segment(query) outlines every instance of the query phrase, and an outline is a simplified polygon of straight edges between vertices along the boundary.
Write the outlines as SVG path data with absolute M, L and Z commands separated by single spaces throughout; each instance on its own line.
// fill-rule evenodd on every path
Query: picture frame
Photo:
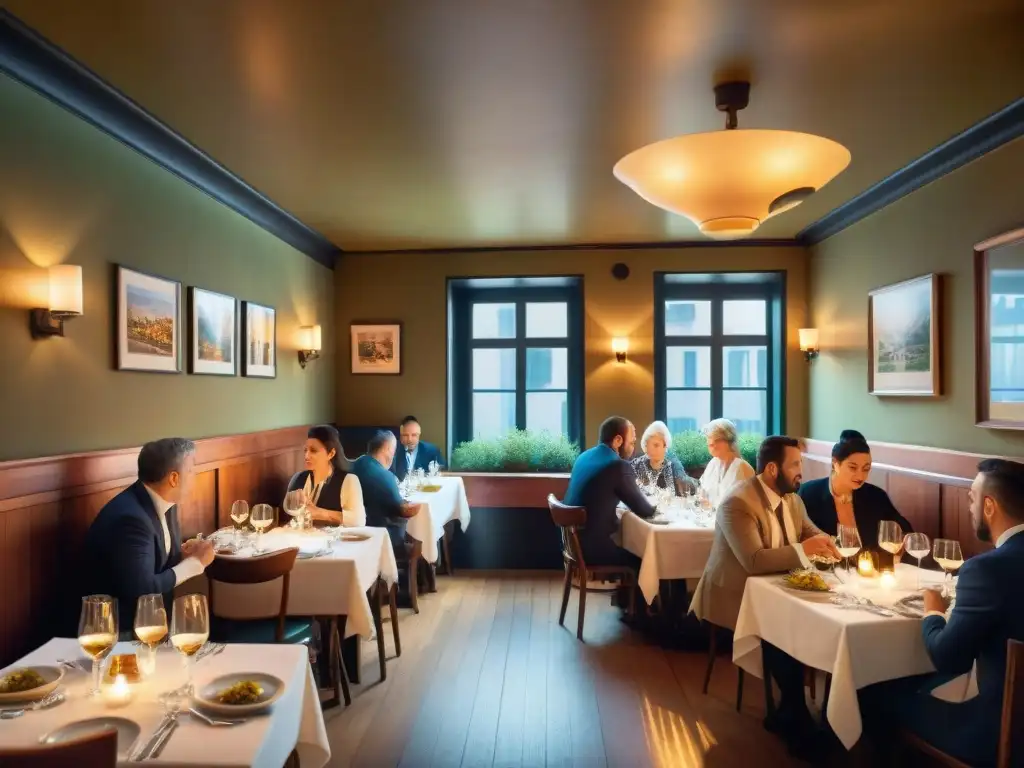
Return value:
M 243 332 L 242 337 L 242 376 L 254 378 L 275 378 L 277 366 L 277 339 L 276 310 L 272 307 L 249 301 L 242 301 Z
M 350 324 L 350 345 L 351 373 L 358 375 L 402 375 L 402 350 L 401 346 L 402 324 L 397 322 L 359 322 Z
M 121 265 L 116 265 L 116 300 L 115 357 L 117 370 L 176 374 L 181 372 L 181 282 L 143 272 Z
M 195 375 L 237 376 L 239 346 L 238 301 L 233 297 L 191 285 L 189 289 L 189 372 Z
M 936 397 L 941 396 L 941 275 L 932 273 L 882 287 L 870 292 L 868 299 L 868 392 L 875 396 Z
M 1018 316 L 1024 317 L 1024 300 L 1019 299 L 1024 293 L 1024 226 L 975 244 L 973 254 L 974 266 L 976 381 L 976 426 L 993 429 L 1024 430 L 1024 340 L 1016 334 L 1024 319 L 1018 320 Z

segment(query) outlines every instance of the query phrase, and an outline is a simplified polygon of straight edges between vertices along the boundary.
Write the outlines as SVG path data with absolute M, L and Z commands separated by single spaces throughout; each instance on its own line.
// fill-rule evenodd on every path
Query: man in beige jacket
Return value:
M 705 571 L 693 595 L 691 610 L 698 618 L 731 630 L 735 629 L 747 577 L 783 572 L 810 565 L 809 557 L 816 555 L 839 558 L 838 552 L 828 536 L 822 533 L 808 518 L 802 501 L 796 494 L 802 478 L 802 456 L 797 439 L 783 436 L 773 436 L 765 439 L 759 449 L 756 476 L 735 486 L 719 504 L 713 546 Z M 812 723 L 803 697 L 803 666 L 771 644 L 762 643 L 766 674 L 770 672 L 779 685 L 782 697 L 776 719 L 766 721 L 766 727 L 783 732 L 794 753 L 803 751 L 811 743 L 805 737 Z

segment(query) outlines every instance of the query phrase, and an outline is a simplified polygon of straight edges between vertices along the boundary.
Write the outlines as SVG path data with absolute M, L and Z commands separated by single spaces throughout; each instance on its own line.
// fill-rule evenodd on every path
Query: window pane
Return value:
M 567 322 L 567 304 L 563 302 L 526 303 L 526 336 L 533 338 L 563 338 L 568 335 Z
M 723 417 L 728 419 L 735 423 L 738 434 L 755 434 L 763 437 L 767 432 L 767 401 L 766 390 L 725 390 L 723 394 Z
M 700 429 L 711 420 L 711 392 L 705 391 L 669 390 L 666 397 L 667 425 L 673 434 L 683 431 Z
M 1024 402 L 1024 343 L 998 341 L 994 340 L 991 346 L 990 360 L 991 370 L 991 402 L 1010 402 L 1015 403 Z
M 723 304 L 723 332 L 727 335 L 763 335 L 767 334 L 766 321 L 767 308 L 765 300 L 725 300 Z
M 675 388 L 679 387 L 692 388 L 710 387 L 711 372 L 710 353 L 710 347 L 690 347 L 674 346 L 666 348 L 666 379 L 668 388 Z
M 697 335 L 701 336 L 710 335 L 711 331 L 711 301 L 665 301 L 665 335 Z
M 499 437 L 507 433 L 515 427 L 515 393 L 473 393 L 473 412 L 472 417 L 474 438 L 488 438 Z
M 477 339 L 490 338 L 516 338 L 516 308 L 514 303 L 474 303 L 472 309 L 472 336 Z
M 567 389 L 567 350 L 563 348 L 527 348 L 526 353 L 526 390 L 553 389 Z
M 496 389 L 501 390 L 514 390 L 516 386 L 516 354 L 514 349 L 497 349 L 485 348 L 473 350 L 473 376 L 472 387 L 476 390 Z
M 567 434 L 568 429 L 567 408 L 567 392 L 531 392 L 526 394 L 526 429 L 537 432 L 546 431 L 556 434 Z
M 767 348 L 763 346 L 754 347 L 723 347 L 723 387 L 738 387 L 763 388 L 767 387 Z

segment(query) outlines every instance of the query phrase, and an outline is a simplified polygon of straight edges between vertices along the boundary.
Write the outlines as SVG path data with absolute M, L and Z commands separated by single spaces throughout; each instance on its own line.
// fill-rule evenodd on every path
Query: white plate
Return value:
M 218 677 L 197 688 L 192 700 L 203 709 L 219 715 L 240 717 L 258 714 L 267 710 L 284 692 L 284 682 L 274 676 L 258 672 L 239 672 Z M 260 685 L 264 692 L 259 702 L 251 704 L 235 705 L 221 703 L 217 696 L 224 690 L 241 681 L 253 681 Z
M 117 751 L 119 759 L 126 759 L 140 734 L 140 728 L 138 724 L 121 717 L 98 717 L 67 724 L 47 734 L 40 739 L 40 744 L 56 744 L 76 740 L 83 737 L 111 730 L 117 730 Z
M 9 668 L 0 674 L 1 678 L 13 672 L 26 669 L 33 669 L 47 682 L 30 690 L 8 693 L 0 693 L 0 704 L 36 701 L 41 699 L 56 689 L 64 677 L 64 668 L 55 666 L 41 666 L 19 667 L 15 666 Z

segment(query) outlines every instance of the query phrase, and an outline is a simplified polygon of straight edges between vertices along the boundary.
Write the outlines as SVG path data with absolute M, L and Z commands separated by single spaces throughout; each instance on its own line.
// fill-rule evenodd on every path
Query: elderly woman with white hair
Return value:
M 668 454 L 672 439 L 668 428 L 664 422 L 656 421 L 649 425 L 642 435 L 640 442 L 644 454 L 632 459 L 632 465 L 640 485 L 670 489 L 674 489 L 676 494 L 680 496 L 690 487 L 696 487 L 696 482 L 687 475 L 678 459 Z
M 700 486 L 716 509 L 721 500 L 737 484 L 754 476 L 756 471 L 739 455 L 738 436 L 735 425 L 727 419 L 721 418 L 709 422 L 702 430 L 707 439 L 707 445 L 712 458 L 705 468 L 700 480 Z

